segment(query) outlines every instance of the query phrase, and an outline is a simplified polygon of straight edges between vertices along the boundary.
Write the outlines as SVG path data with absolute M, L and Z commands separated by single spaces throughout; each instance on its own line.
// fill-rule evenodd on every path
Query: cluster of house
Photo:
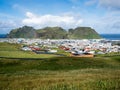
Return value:
M 44 54 L 53 53 L 57 53 L 57 50 L 53 49 L 47 47 L 47 48 L 42 46 L 34 45 L 30 46 L 32 45 L 28 45 L 26 46 L 25 44 L 24 47 L 23 45 L 21 49 L 24 51 L 32 51 L 38 54 Z
M 64 50 L 66 52 L 72 53 L 70 54 L 73 56 L 83 56 L 84 58 L 84 55 L 92 57 L 96 54 L 102 54 L 114 52 L 120 52 L 120 46 L 115 44 L 114 46 L 112 42 L 112 41 L 105 40 L 101 39 L 93 39 L 89 40 L 87 39 L 77 40 L 61 39 L 57 40 L 45 39 L 47 40 L 39 39 L 25 39 L 21 38 L 23 39 L 0 39 L 0 42 L 18 43 L 21 43 L 23 45 L 21 49 L 25 51 L 33 51 L 37 53 L 47 52 L 48 54 L 48 52 L 52 53 L 56 53 L 58 52 L 56 48 L 58 48 Z M 118 41 L 119 42 L 120 44 L 120 41 Z

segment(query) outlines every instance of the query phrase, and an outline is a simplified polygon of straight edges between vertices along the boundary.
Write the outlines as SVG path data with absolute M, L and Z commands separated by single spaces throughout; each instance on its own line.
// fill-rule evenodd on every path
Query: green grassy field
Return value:
M 93 58 L 88 58 L 68 57 L 61 57 L 56 55 L 42 54 L 36 54 L 32 52 L 25 52 L 20 50 L 21 45 L 4 43 L 0 43 L 0 90 L 120 90 L 120 56 L 112 55 L 97 56 Z M 62 52 L 64 51 L 59 51 Z

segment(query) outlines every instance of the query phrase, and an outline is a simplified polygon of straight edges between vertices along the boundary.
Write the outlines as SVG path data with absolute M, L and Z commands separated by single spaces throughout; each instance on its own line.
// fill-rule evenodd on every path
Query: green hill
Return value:
M 69 33 L 68 31 L 69 35 L 69 38 L 74 39 L 97 39 L 101 38 L 99 34 L 93 29 L 89 27 L 78 27 L 74 29 L 69 29 Z
M 36 32 L 34 28 L 32 27 L 27 26 L 23 26 L 23 27 L 11 30 L 9 34 L 8 35 L 9 38 L 35 38 L 36 36 Z
M 37 33 L 38 37 L 39 37 L 43 39 L 48 39 L 46 38 L 53 39 L 64 39 L 68 38 L 67 35 L 67 31 L 66 31 L 60 27 L 48 27 L 41 29 L 37 30 Z
M 11 31 L 8 35 L 9 38 L 34 38 L 49 39 L 99 39 L 101 38 L 99 34 L 93 29 L 89 27 L 78 27 L 74 29 L 69 29 L 68 31 L 60 27 L 46 27 L 42 29 L 37 29 L 37 30 L 32 27 L 27 26 L 23 26 L 23 27 L 11 30 Z

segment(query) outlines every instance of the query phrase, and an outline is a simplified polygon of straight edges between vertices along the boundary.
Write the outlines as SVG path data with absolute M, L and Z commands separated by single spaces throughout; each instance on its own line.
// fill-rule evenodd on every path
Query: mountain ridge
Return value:
M 24 26 L 19 28 L 14 29 L 13 28 L 7 36 L 9 38 L 34 38 L 49 39 L 100 39 L 101 37 L 95 30 L 90 27 L 78 27 L 74 29 L 69 29 L 68 31 L 64 29 L 61 27 L 47 27 L 39 29 L 35 29 L 32 27 L 28 26 Z

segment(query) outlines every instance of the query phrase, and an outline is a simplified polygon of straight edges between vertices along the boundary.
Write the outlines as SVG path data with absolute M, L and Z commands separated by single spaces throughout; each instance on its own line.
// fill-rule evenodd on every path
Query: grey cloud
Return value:
M 85 21 L 83 22 L 85 26 L 89 26 L 94 28 L 98 33 L 120 33 L 120 12 L 118 11 L 111 11 L 109 12 L 105 12 L 107 13 L 100 17 L 98 16 L 95 17 L 93 14 L 91 18 L 87 17 L 89 18 L 84 18 L 83 20 Z
M 119 29 L 120 29 L 120 21 L 116 22 L 115 22 L 112 27 L 112 28 Z
M 19 21 L 7 20 L 8 21 L 3 20 L 5 21 L 0 21 L 0 33 L 9 33 L 7 32 L 12 31 L 10 30 L 21 26 L 23 25 L 19 24 L 21 22 Z
M 0 24 L 0 28 L 11 28 L 15 26 L 15 23 L 12 21 L 1 21 Z
M 85 2 L 86 7 L 87 6 L 89 6 L 93 5 L 97 3 L 97 0 L 89 0 Z
M 120 0 L 99 0 L 99 5 L 105 7 L 109 9 L 120 10 Z

